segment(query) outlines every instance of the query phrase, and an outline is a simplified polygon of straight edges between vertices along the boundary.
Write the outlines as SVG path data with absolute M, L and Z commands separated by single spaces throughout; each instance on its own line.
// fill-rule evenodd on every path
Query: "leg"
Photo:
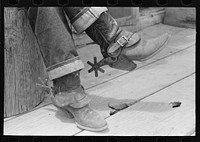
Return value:
M 36 10 L 32 10 L 33 11 L 37 11 L 37 16 L 33 16 L 36 14 L 31 14 L 31 9 L 30 8 L 29 15 L 35 17 L 35 21 L 30 22 L 32 27 L 35 32 L 40 48 L 40 50 L 44 60 L 50 80 L 54 81 L 53 82 L 54 88 L 54 97 L 52 97 L 52 101 L 54 105 L 62 110 L 67 113 L 70 117 L 75 119 L 77 125 L 81 128 L 93 131 L 98 131 L 103 130 L 107 128 L 107 124 L 105 120 L 96 112 L 89 107 L 90 100 L 81 86 L 79 72 L 84 66 L 75 48 L 75 45 L 71 35 L 71 30 L 66 19 L 62 8 L 48 7 L 41 7 Z
M 105 58 L 109 57 L 118 56 L 118 60 L 114 64 L 110 64 L 111 67 L 117 68 L 122 70 L 127 69 L 132 70 L 134 67 L 132 60 L 139 61 L 144 61 L 152 57 L 158 53 L 166 44 L 169 38 L 169 34 L 164 34 L 157 38 L 152 39 L 148 41 L 141 40 L 141 39 L 137 33 L 133 33 L 124 30 L 120 27 L 118 25 L 114 18 L 108 13 L 106 7 L 91 7 L 87 8 L 81 7 L 83 8 L 75 7 L 65 7 L 64 9 L 70 20 L 75 29 L 80 33 L 85 31 L 91 39 L 93 39 L 96 43 L 100 45 L 101 51 L 104 57 Z M 123 62 L 121 61 L 126 61 L 128 67 L 122 66 Z M 82 26 L 83 24 L 84 22 L 84 26 Z M 132 68 L 127 68 L 130 67 Z

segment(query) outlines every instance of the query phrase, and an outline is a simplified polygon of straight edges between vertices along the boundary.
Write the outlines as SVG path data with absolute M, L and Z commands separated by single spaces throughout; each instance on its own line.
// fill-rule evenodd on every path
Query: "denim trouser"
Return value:
M 82 69 L 84 66 L 83 62 L 81 61 L 75 48 L 75 46 L 69 21 L 62 9 L 62 7 L 30 7 L 28 11 L 29 21 L 30 19 L 30 24 L 37 38 L 41 53 L 43 59 L 46 67 L 46 70 L 48 74 L 50 80 L 52 80 Z

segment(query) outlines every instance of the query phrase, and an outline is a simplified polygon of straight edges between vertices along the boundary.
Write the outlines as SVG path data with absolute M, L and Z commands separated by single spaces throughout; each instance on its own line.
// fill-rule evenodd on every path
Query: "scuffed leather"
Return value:
M 127 56 L 130 60 L 139 61 L 145 61 L 152 57 L 161 51 L 167 44 L 169 40 L 170 36 L 168 33 L 164 33 L 166 34 L 161 35 L 158 37 L 147 40 L 141 40 L 138 45 L 137 44 L 135 48 L 125 48 L 122 52 L 122 54 Z
M 100 45 L 101 49 L 101 51 L 104 57 L 108 57 L 107 50 L 109 46 L 113 46 L 111 45 L 116 42 L 122 35 L 126 36 L 133 33 L 126 31 L 125 31 L 120 27 L 118 25 L 114 18 L 108 13 L 107 12 L 103 12 L 100 17 L 85 31 L 89 37 L 99 45 Z M 133 34 L 133 38 L 131 38 L 127 45 L 126 45 L 122 48 L 127 48 L 131 47 L 139 41 L 140 39 L 139 35 L 135 34 Z
M 85 31 L 89 37 L 99 45 L 100 45 L 101 51 L 102 54 L 104 58 L 108 58 L 110 56 L 107 51 L 109 47 L 113 45 L 122 35 L 126 36 L 133 33 L 131 33 L 127 31 L 125 31 L 120 28 L 115 20 L 109 13 L 105 12 L 103 13 L 102 13 L 100 17 Z M 118 69 L 127 71 L 131 71 L 135 69 L 136 68 L 136 64 L 134 63 L 126 57 L 122 55 L 120 55 L 117 57 L 117 61 L 111 64 L 108 64 L 110 67 Z M 140 39 L 140 37 L 136 34 L 137 35 L 133 35 L 133 37 L 123 48 L 133 47 L 133 45 L 137 43 Z
M 86 7 L 63 7 L 63 9 L 67 15 L 70 21 L 75 17 L 78 15 L 76 14 L 78 14 Z
M 54 87 L 53 92 L 54 96 L 55 97 L 51 98 L 53 103 L 57 106 L 62 107 L 66 106 L 70 106 L 74 108 L 80 108 L 86 105 L 90 102 L 90 99 L 86 94 L 83 87 L 81 86 L 80 79 L 80 74 L 79 72 L 75 72 L 57 79 L 54 79 L 53 82 Z
M 91 100 L 82 88 L 83 87 L 78 87 L 77 89 L 71 90 L 70 91 L 60 92 L 54 96 L 51 97 L 51 99 L 53 103 L 54 105 L 55 103 L 55 106 L 63 108 L 63 107 L 70 106 L 73 108 L 81 108 L 87 105 Z
M 57 94 L 60 92 L 62 92 L 72 90 L 78 88 L 80 85 L 80 74 L 79 72 L 75 72 L 64 76 L 57 79 L 54 79 L 53 81 L 54 89 L 54 93 Z
M 87 30 L 86 28 L 86 32 L 90 38 L 100 45 L 102 54 L 103 54 L 104 58 L 114 55 L 119 55 L 118 51 L 122 50 L 120 54 L 126 56 L 128 60 L 143 61 L 144 61 L 152 57 L 161 51 L 165 46 L 169 38 L 169 34 L 164 34 L 159 37 L 152 39 L 148 41 L 140 40 L 141 39 L 139 35 L 135 33 L 133 36 L 126 45 L 121 48 L 123 49 L 115 48 L 113 49 L 117 49 L 111 54 L 107 54 L 109 53 L 108 51 L 109 47 L 113 45 L 114 42 L 115 44 L 120 37 L 128 35 L 132 33 L 125 30 L 124 30 L 118 26 L 116 21 L 112 17 L 109 13 L 105 12 L 103 13 L 102 13 L 98 20 L 96 20 Z M 118 64 L 120 65 L 120 61 L 118 61 L 119 63 Z
M 111 64 L 108 65 L 113 68 L 127 71 L 131 71 L 135 69 L 137 66 L 137 64 L 136 64 L 130 60 L 125 56 L 124 55 L 120 55 L 120 57 L 119 55 L 117 61 Z
M 106 52 L 107 48 L 121 32 L 122 31 L 120 27 L 118 25 L 116 21 L 106 12 L 103 12 L 100 17 L 85 31 L 90 38 L 98 44 L 100 45 L 101 49 L 101 51 L 104 57 L 106 57 L 108 56 Z

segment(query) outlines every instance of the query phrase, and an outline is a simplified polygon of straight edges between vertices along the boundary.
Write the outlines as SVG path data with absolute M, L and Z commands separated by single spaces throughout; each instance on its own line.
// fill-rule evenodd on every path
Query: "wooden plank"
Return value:
M 101 133 L 96 133 L 92 132 L 84 131 L 78 134 L 78 136 L 82 135 L 86 136 L 87 135 L 105 135 L 136 136 L 183 136 L 189 131 L 195 127 L 195 74 L 193 74 L 186 78 L 185 78 L 171 86 L 170 86 L 163 90 L 153 95 L 122 111 L 107 119 L 109 125 L 109 129 Z M 168 103 L 178 101 L 183 102 L 179 108 L 172 108 Z
M 196 34 L 195 36 L 196 33 L 196 29 L 184 28 L 176 27 L 162 24 L 158 24 L 144 29 L 140 32 L 143 33 L 144 33 L 148 35 L 151 35 L 151 37 L 156 37 L 164 33 L 168 33 L 174 36 L 175 36 L 177 37 L 173 39 L 176 40 L 186 36 L 193 36 L 195 39 Z
M 165 24 L 181 27 L 192 28 L 196 28 L 196 8 L 192 7 L 177 7 L 173 8 L 171 7 L 167 7 L 166 9 L 165 7 L 166 13 L 163 21 Z
M 144 29 L 140 34 L 142 35 L 143 39 L 147 39 L 151 37 L 156 37 L 166 32 L 173 35 L 167 47 L 160 53 L 153 58 L 145 62 L 137 62 L 138 66 L 136 70 L 151 63 L 156 61 L 168 56 L 188 47 L 189 46 L 195 43 L 195 30 L 191 29 L 178 28 L 176 27 L 168 26 L 161 24 L 156 25 L 158 26 L 154 26 Z M 100 74 L 100 77 L 96 78 L 95 76 L 94 78 L 94 74 L 88 74 L 87 70 L 90 68 L 86 63 L 88 60 L 92 61 L 94 56 L 95 56 L 99 59 L 103 58 L 102 57 L 98 46 L 91 45 L 82 49 L 78 49 L 78 51 L 85 65 L 85 67 L 81 72 L 81 77 L 82 85 L 87 89 L 95 86 L 102 83 L 119 76 L 124 74 L 128 72 L 122 71 L 110 68 L 110 67 L 106 66 L 102 67 L 107 71 L 103 74 Z M 47 97 L 42 104 L 41 104 L 36 108 L 35 109 L 39 108 L 47 104 L 51 104 L 51 100 Z
M 166 49 L 165 49 L 160 53 L 156 56 L 148 61 L 139 63 L 138 61 L 138 68 L 139 68 L 157 60 L 174 53 L 189 46 L 195 42 L 195 30 L 189 29 L 179 28 L 160 24 L 155 26 L 154 26 L 144 29 L 140 34 L 142 35 L 143 39 L 147 39 L 150 37 L 155 37 L 166 32 L 173 35 Z M 86 89 L 94 86 L 109 80 L 125 73 L 127 73 L 119 70 L 116 70 L 106 66 L 104 68 L 107 72 L 103 74 L 100 74 L 100 77 L 96 78 L 93 74 L 88 74 L 87 71 L 90 67 L 85 63 L 89 60 L 93 60 L 93 56 L 97 56 L 100 60 L 102 57 L 100 53 L 99 47 L 91 45 L 87 47 L 84 47 L 88 49 L 78 49 L 78 51 L 81 57 L 85 64 L 86 68 L 81 71 L 81 77 L 82 83 L 83 85 Z M 42 104 L 41 104 L 36 108 L 38 108 L 44 105 L 51 103 L 50 99 L 47 97 Z
M 80 131 L 76 126 L 73 119 L 67 119 L 65 114 L 61 111 L 56 109 L 53 105 L 49 105 L 31 112 L 25 114 L 14 119 L 4 122 L 4 135 L 72 135 Z
M 195 48 L 194 46 L 190 48 L 176 54 L 174 54 L 168 57 L 138 69 L 138 70 L 133 71 L 121 76 L 108 81 L 95 87 L 89 89 L 88 92 L 92 100 L 91 105 L 94 109 L 99 111 L 103 117 L 108 117 L 111 109 L 107 107 L 109 103 L 132 102 L 137 101 L 161 89 L 194 72 L 195 72 Z
M 40 54 L 38 45 L 35 37 L 32 31 L 24 9 L 20 9 L 15 7 L 5 8 L 4 13 L 5 21 L 5 46 L 4 51 L 5 55 L 4 58 L 5 67 L 4 71 L 5 75 L 4 110 L 4 117 L 7 117 L 21 113 L 27 112 L 39 104 L 43 100 L 44 96 L 44 91 L 36 85 L 38 77 L 44 77 L 46 74 L 44 69 L 44 65 Z
M 188 46 L 187 44 L 191 42 L 186 39 L 187 35 L 194 35 L 194 30 L 187 30 L 188 32 L 184 32 L 186 31 L 186 29 L 163 25 L 164 24 L 158 24 L 158 25 L 150 27 L 145 29 L 141 32 L 140 33 L 143 39 L 147 39 L 151 37 L 156 37 L 165 32 L 167 32 L 170 34 L 174 35 L 171 40 L 169 45 L 172 45 L 172 49 L 171 47 L 164 51 L 158 56 L 154 58 L 148 62 L 138 63 L 138 67 L 141 67 L 164 56 L 171 54 L 175 52 L 174 47 L 178 47 L 179 46 L 184 47 Z M 83 48 L 85 49 L 78 49 L 78 51 L 81 57 L 85 64 L 86 68 L 81 71 L 81 77 L 82 83 L 86 89 L 93 86 L 103 82 L 107 80 L 111 79 L 121 74 L 122 73 L 126 73 L 119 70 L 114 70 L 107 66 L 104 67 L 106 71 L 106 73 L 102 74 L 101 73 L 99 78 L 94 77 L 94 75 L 92 74 L 88 74 L 87 71 L 89 68 L 89 66 L 85 63 L 89 60 L 93 60 L 93 56 L 97 56 L 99 60 L 100 59 L 102 58 L 99 48 L 97 45 L 88 45 L 90 46 Z M 47 96 L 42 103 L 32 110 L 39 108 L 47 104 L 51 103 L 50 99 Z M 132 28 L 130 27 L 123 27 L 127 30 L 132 31 Z M 183 39 L 182 35 L 185 36 Z M 180 34 L 182 36 L 180 38 Z M 179 34 L 177 33 L 182 32 Z M 179 38 L 181 39 L 180 41 Z M 184 46 L 182 45 L 185 44 Z
M 43 104 L 38 104 L 40 105 L 36 107 L 38 108 L 49 103 L 51 101 L 47 98 L 45 98 L 43 102 L 41 103 Z M 135 29 L 131 27 L 126 28 L 128 27 L 123 27 L 123 28 L 128 30 L 134 32 Z M 98 45 L 92 45 L 87 47 L 90 48 L 91 48 L 91 46 L 93 47 L 94 46 L 94 48 L 100 48 L 96 46 Z M 95 52 L 95 54 L 100 52 L 101 51 L 96 52 L 96 50 L 91 50 L 94 54 Z M 92 79 L 96 79 L 95 80 L 97 79 L 93 77 L 95 76 L 92 75 Z M 177 28 L 174 28 L 174 29 L 174 30 L 170 30 L 173 31 L 177 31 L 175 30 Z M 98 54 L 96 55 L 100 56 L 102 59 L 102 56 Z M 85 88 L 89 87 L 87 85 L 86 84 Z M 90 52 L 89 54 L 88 52 L 90 58 L 91 55 Z M 82 57 L 84 61 L 84 59 L 86 57 Z M 84 78 L 82 82 L 86 82 L 84 80 Z M 161 29 L 164 27 L 166 26 L 164 26 L 163 25 Z M 82 49 L 80 52 L 83 52 L 84 53 Z M 107 74 L 111 77 L 113 75 L 110 76 L 110 74 Z M 184 29 L 179 28 L 182 30 Z M 145 38 L 148 37 L 147 35 Z M 20 115 L 23 114 L 22 112 Z M 154 30 L 152 31 L 157 31 L 155 30 Z M 85 64 L 87 62 L 86 60 Z M 168 27 L 170 27 L 169 25 Z M 161 31 L 163 30 L 159 30 Z M 85 74 L 84 72 L 83 74 Z M 145 37 L 145 34 L 144 35 Z M 86 65 L 87 67 L 87 64 Z
M 129 15 L 125 16 L 126 17 L 117 18 L 116 20 L 119 26 L 131 26 L 129 25 L 136 26 L 138 24 L 140 16 L 139 9 L 139 7 L 131 7 L 129 13 L 130 11 Z M 111 15 L 113 15 L 112 12 Z M 120 12 L 121 14 L 121 11 Z
M 190 48 L 186 50 L 178 53 L 177 54 L 156 62 L 148 66 L 143 67 L 138 70 L 125 75 L 98 86 L 94 88 L 89 89 L 88 92 L 93 95 L 89 95 L 92 99 L 91 106 L 95 109 L 104 117 L 108 117 L 110 109 L 107 106 L 108 101 L 109 102 L 134 101 L 142 98 L 162 88 L 167 86 L 181 78 L 189 74 L 194 71 L 194 48 Z M 52 105 L 50 105 L 23 115 L 11 120 L 6 121 L 4 124 L 4 135 L 11 135 L 13 134 L 18 135 L 22 134 L 25 135 L 71 135 L 80 132 L 80 131 L 71 120 L 66 119 L 65 114 L 61 112 L 56 110 Z M 147 80 L 152 80 L 149 84 Z M 127 79 L 129 81 L 127 84 Z
M 151 15 L 151 13 L 154 13 L 165 10 L 164 7 L 140 7 L 139 10 L 140 15 L 142 16 L 147 15 Z
M 179 28 L 177 29 L 170 26 L 158 25 L 157 27 L 155 26 L 148 28 L 144 30 L 140 34 L 145 40 L 150 38 L 157 37 L 162 34 L 168 31 L 168 33 L 172 34 L 173 35 L 170 40 L 169 43 L 166 48 L 153 58 L 144 62 L 135 62 L 138 64 L 138 68 L 139 68 L 157 60 L 174 53 L 185 48 L 194 44 L 195 42 L 195 37 L 194 30 L 190 31 L 181 29 Z M 121 75 L 127 73 L 127 71 L 118 70 L 105 66 L 101 67 L 105 70 L 105 74 L 100 73 L 98 78 L 95 77 L 93 73 L 88 74 L 90 73 L 86 72 L 90 69 L 90 67 L 87 63 L 87 61 L 93 61 L 93 57 L 97 57 L 98 61 L 102 59 L 103 58 L 97 45 L 92 45 L 85 47 L 78 50 L 78 52 L 80 56 L 84 63 L 85 67 L 81 72 L 81 76 L 82 84 L 85 88 L 89 88 L 96 85 L 104 82 Z M 90 50 L 90 53 L 86 52 Z M 148 31 L 153 31 L 151 32 Z
M 131 14 L 132 18 L 137 20 L 140 16 L 139 7 L 132 7 L 131 10 Z
M 165 25 L 161 24 L 158 24 L 158 25 L 147 28 L 139 32 L 144 40 L 145 40 L 149 38 L 157 37 L 162 34 L 166 32 L 172 35 L 173 35 L 166 49 L 150 60 L 146 62 L 136 63 L 138 64 L 138 68 L 162 58 L 169 55 L 174 53 L 175 52 L 179 51 L 179 49 L 183 49 L 188 46 L 189 46 L 195 42 L 195 30 L 191 29 L 179 28 Z M 87 60 L 92 61 L 95 55 L 98 59 L 102 59 L 102 55 L 101 54 L 98 46 L 96 45 L 87 45 L 89 46 L 79 49 L 78 48 L 78 52 L 85 65 L 85 67 L 81 72 L 81 77 L 82 85 L 87 89 L 94 86 L 116 77 L 126 72 L 118 70 L 113 69 L 107 66 L 102 67 L 107 71 L 103 74 L 100 74 L 100 77 L 96 78 L 95 76 L 94 78 L 94 74 L 88 74 L 87 70 L 90 68 L 87 64 Z M 48 104 L 52 101 L 47 97 L 42 104 L 41 104 L 36 108 L 39 108 L 44 105 Z M 131 31 L 134 29 L 131 27 L 124 27 L 125 30 Z M 187 37 L 189 36 L 193 37 L 191 38 Z
M 131 9 L 132 11 L 132 7 L 107 7 L 108 9 L 108 11 L 115 19 L 128 16 L 131 16 L 132 12 Z
M 37 106 L 27 112 L 22 113 L 14 115 L 10 117 L 4 118 L 4 122 L 11 120 L 24 115 L 24 114 L 32 112 L 40 108 L 47 106 L 52 103 L 48 95 L 46 96 L 45 96 L 44 100 L 41 102 L 43 103 L 41 103 Z

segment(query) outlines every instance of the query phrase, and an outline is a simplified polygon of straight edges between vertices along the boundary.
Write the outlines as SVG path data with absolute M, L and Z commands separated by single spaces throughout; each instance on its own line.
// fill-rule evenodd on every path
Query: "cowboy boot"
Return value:
M 109 66 L 120 69 L 124 70 L 124 66 L 123 68 L 118 67 L 122 65 L 122 61 L 126 61 L 127 66 L 132 66 L 130 69 L 131 71 L 134 67 L 132 60 L 139 61 L 144 61 L 149 59 L 155 55 L 165 47 L 169 38 L 169 34 L 164 34 L 156 38 L 148 40 L 141 40 L 141 37 L 137 33 L 133 33 L 126 31 L 119 27 L 116 21 L 107 11 L 106 7 L 92 7 L 88 8 L 88 7 L 84 8 L 76 7 L 67 7 L 69 8 L 64 8 L 64 10 L 68 16 L 72 24 L 78 33 L 86 32 L 88 36 L 100 46 L 102 54 L 104 58 L 111 57 L 118 57 L 116 61 Z
M 85 31 L 90 38 L 94 40 L 97 44 L 99 44 L 102 50 L 101 50 L 104 56 L 108 56 L 113 54 L 118 51 L 122 47 L 121 54 L 126 56 L 128 59 L 136 61 L 144 61 L 149 59 L 155 55 L 164 48 L 169 38 L 169 36 L 167 33 L 160 36 L 159 37 L 147 40 L 142 40 L 140 36 L 136 33 L 134 33 L 134 34 L 119 27 L 117 23 L 113 17 L 108 13 L 107 12 L 103 12 L 97 20 L 88 28 Z
M 74 118 L 76 124 L 79 128 L 91 131 L 100 131 L 104 130 L 108 127 L 107 123 L 104 118 L 101 117 L 97 112 L 90 108 L 89 104 L 90 100 L 87 95 L 83 88 L 80 84 L 79 71 L 75 72 L 53 80 L 54 87 L 53 91 L 54 97 L 50 97 L 52 101 L 55 106 L 63 111 L 67 114 L 68 118 Z
M 53 81 L 51 100 L 55 106 L 65 112 L 69 118 L 74 118 L 77 126 L 83 129 L 94 131 L 98 131 L 103 130 L 107 127 L 107 123 L 96 111 L 92 110 L 89 106 L 90 99 L 89 99 L 81 85 L 79 75 L 79 71 L 84 68 L 84 65 L 77 53 L 76 49 L 71 33 L 71 29 L 66 18 L 62 8 L 60 7 L 30 7 L 28 16 L 30 20 L 31 26 L 37 38 L 43 60 L 46 67 L 46 71 L 48 75 L 49 80 Z

